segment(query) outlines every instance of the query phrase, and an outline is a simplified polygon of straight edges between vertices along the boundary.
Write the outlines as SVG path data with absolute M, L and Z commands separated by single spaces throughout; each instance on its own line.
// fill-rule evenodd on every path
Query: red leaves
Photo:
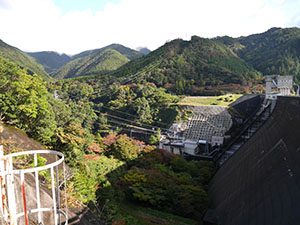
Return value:
M 87 149 L 89 152 L 100 153 L 104 152 L 103 151 L 103 149 L 98 145 L 100 144 L 98 144 L 94 142 L 90 144 Z
M 103 144 L 107 146 L 109 146 L 116 142 L 116 141 L 118 137 L 116 133 L 110 133 L 112 134 L 108 134 L 103 140 Z

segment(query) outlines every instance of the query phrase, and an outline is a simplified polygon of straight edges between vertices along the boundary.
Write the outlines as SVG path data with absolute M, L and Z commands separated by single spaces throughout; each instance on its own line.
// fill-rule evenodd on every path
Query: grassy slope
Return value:
M 243 95 L 237 94 L 225 94 L 227 95 L 215 96 L 188 96 L 183 98 L 178 104 L 179 105 L 199 106 L 201 106 L 215 105 L 227 107 L 230 106 L 228 105 L 235 101 L 240 97 Z
M 130 203 L 127 203 L 122 205 L 122 209 L 120 213 L 122 216 L 122 218 L 126 218 L 126 224 L 135 225 L 195 225 L 200 223 L 196 221 L 191 219 L 190 219 L 178 216 L 168 213 L 153 209 L 135 205 Z

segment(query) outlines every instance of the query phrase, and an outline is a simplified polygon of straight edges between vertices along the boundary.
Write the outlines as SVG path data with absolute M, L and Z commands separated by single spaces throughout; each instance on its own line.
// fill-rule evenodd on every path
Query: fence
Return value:
M 64 161 L 64 155 L 58 151 L 42 150 L 34 150 L 18 152 L 4 155 L 2 146 L 0 146 L 0 213 L 5 224 L 14 225 L 24 224 L 27 225 L 31 224 L 46 225 L 68 225 L 67 209 L 66 186 L 66 169 Z

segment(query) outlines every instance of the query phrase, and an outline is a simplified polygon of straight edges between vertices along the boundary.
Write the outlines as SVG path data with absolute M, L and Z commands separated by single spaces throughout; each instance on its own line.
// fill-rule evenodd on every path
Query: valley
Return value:
M 66 186 L 60 187 L 69 194 L 67 200 L 74 224 L 86 225 L 91 224 L 137 225 L 164 224 L 246 224 L 245 217 L 238 215 L 235 220 L 226 218 L 226 213 L 235 214 L 230 204 L 237 210 L 244 206 L 226 196 L 234 196 L 257 205 L 261 202 L 267 206 L 265 199 L 258 195 L 253 197 L 240 194 L 251 186 L 244 187 L 242 171 L 250 178 L 244 182 L 255 187 L 261 184 L 267 193 L 269 185 L 260 181 L 266 178 L 249 170 L 244 165 L 252 166 L 243 157 L 242 152 L 248 155 L 255 151 L 255 156 L 249 156 L 255 169 L 266 168 L 260 164 L 259 154 L 263 155 L 271 174 L 277 162 L 285 157 L 289 159 L 285 164 L 293 171 L 298 171 L 292 159 L 298 159 L 295 149 L 299 147 L 299 142 L 274 127 L 285 128 L 286 124 L 280 121 L 280 113 L 284 111 L 283 118 L 294 129 L 289 133 L 299 134 L 297 110 L 298 104 L 297 89 L 300 77 L 300 27 L 288 28 L 272 28 L 262 33 L 235 38 L 227 36 L 208 38 L 192 36 L 190 40 L 174 39 L 152 51 L 144 47 L 135 50 L 119 44 L 113 44 L 73 55 L 61 54 L 53 51 L 25 52 L 0 40 L 0 145 L 3 145 L 5 155 L 27 149 L 45 148 L 63 153 L 70 173 Z M 271 149 L 282 138 L 286 143 L 279 146 L 289 149 L 291 156 L 278 150 L 271 160 L 259 142 Z M 280 82 L 290 82 L 284 75 L 293 75 L 289 90 L 293 96 L 285 97 L 280 96 Z M 274 74 L 282 76 L 274 76 L 269 84 L 275 91 L 271 93 L 275 100 L 266 97 L 265 76 Z M 267 136 L 268 125 L 278 139 L 261 139 Z M 40 180 L 47 180 L 47 174 L 40 174 Z M 231 192 L 231 183 L 239 192 Z M 210 210 L 217 214 L 208 219 Z M 185 155 L 184 148 L 189 148 L 190 155 Z M 284 185 L 279 185 L 282 192 L 286 190 Z M 296 213 L 289 217 L 296 221 Z M 239 144 L 237 150 L 231 150 Z M 223 195 L 222 186 L 227 195 Z

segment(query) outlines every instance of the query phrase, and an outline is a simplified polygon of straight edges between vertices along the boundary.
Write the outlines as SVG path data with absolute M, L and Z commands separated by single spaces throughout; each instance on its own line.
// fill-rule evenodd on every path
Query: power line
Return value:
M 150 134 L 154 134 L 151 132 L 152 133 L 145 131 L 140 131 L 127 128 L 123 127 L 114 126 L 112 125 L 107 125 L 111 128 L 115 128 L 116 129 L 121 128 L 119 129 L 130 131 L 131 133 L 135 133 L 148 134 L 149 135 Z
M 122 82 L 121 80 L 120 85 L 124 85 L 131 81 L 135 80 L 141 73 L 140 71 L 139 73 L 137 73 L 133 75 L 130 77 L 132 79 L 125 78 Z M 100 91 L 100 93 L 106 91 L 110 89 L 110 85 L 114 84 L 116 82 L 115 81 L 111 82 L 109 85 L 108 83 L 108 87 L 105 88 Z M 94 93 L 96 93 L 95 91 Z
M 110 107 L 105 106 L 101 106 L 101 107 L 109 110 L 114 112 L 118 112 L 122 114 L 137 118 L 138 120 L 139 118 L 139 117 L 135 115 L 121 111 L 122 110 L 112 109 L 108 108 Z M 169 124 L 162 122 L 156 121 L 154 122 L 162 125 L 166 125 L 168 126 Z
M 105 113 L 103 113 L 99 111 L 94 111 L 99 113 L 101 113 L 99 114 L 105 115 L 112 118 L 125 121 L 130 123 L 137 124 L 138 126 L 142 125 L 148 127 L 155 128 L 163 130 L 166 130 L 167 132 L 168 129 L 156 126 L 153 126 L 148 124 L 140 123 L 130 120 L 120 117 Z
M 106 126 L 110 128 L 119 129 L 129 131 L 132 133 L 136 133 L 149 134 L 153 134 L 153 132 L 144 131 L 140 131 L 139 132 L 140 128 L 133 128 L 137 130 L 130 129 L 126 127 L 122 127 L 124 126 L 128 126 L 126 124 L 118 123 L 118 124 L 122 126 L 115 126 L 111 124 L 107 124 Z M 99 124 L 100 126 L 100 123 L 96 123 L 94 124 Z M 114 122 L 113 120 L 112 123 Z
M 120 122 L 113 120 L 107 120 L 110 122 L 115 124 L 124 125 L 129 127 L 134 128 L 141 130 L 148 131 L 152 133 L 156 133 L 156 131 L 149 129 L 137 126 L 131 124 L 123 123 L 125 122 Z
M 159 127 L 146 124 L 140 123 L 140 124 L 136 122 L 130 120 L 115 116 L 107 114 L 107 116 L 118 120 L 122 120 L 128 122 L 132 124 L 133 122 L 133 125 L 141 127 L 140 125 L 149 127 L 153 129 L 154 128 L 160 129 L 163 130 L 167 130 L 167 129 Z M 147 129 L 149 128 L 144 128 Z
M 149 66 L 146 70 L 139 72 L 138 72 L 133 75 L 128 79 L 129 78 L 126 78 L 122 81 L 119 83 L 122 85 L 124 85 L 138 78 L 139 75 L 148 71 L 149 70 L 154 68 L 158 66 L 158 64 L 156 64 Z M 100 93 L 105 91 L 109 90 L 109 86 L 115 83 L 115 81 L 111 82 L 109 85 L 108 83 L 108 87 L 101 90 Z M 144 76 L 146 75 L 145 73 Z M 95 91 L 94 93 L 96 93 Z
M 132 129 L 124 128 L 123 126 L 129 127 L 139 130 L 141 130 L 146 131 L 142 133 L 148 134 L 152 134 L 156 132 L 156 131 L 148 129 L 141 127 L 126 123 L 122 122 L 109 119 L 108 122 L 111 123 L 121 125 L 119 126 L 115 126 L 111 124 L 106 124 L 104 125 L 111 128 L 112 127 L 118 129 L 116 128 L 121 128 L 123 130 L 133 131 Z M 103 124 L 96 122 L 93 124 L 103 125 Z M 134 131 L 134 132 L 138 132 L 139 133 L 138 131 Z

